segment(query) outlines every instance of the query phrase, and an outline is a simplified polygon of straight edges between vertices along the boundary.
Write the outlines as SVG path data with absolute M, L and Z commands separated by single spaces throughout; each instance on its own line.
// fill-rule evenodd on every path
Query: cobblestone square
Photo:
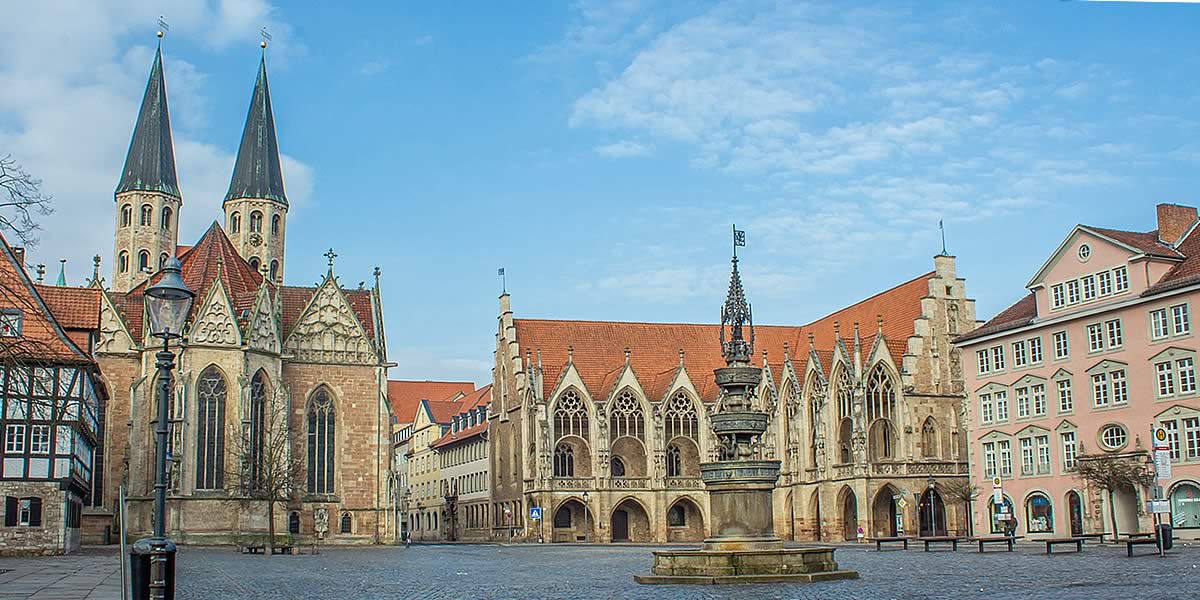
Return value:
M 1124 547 L 1091 545 L 1079 554 L 1066 552 L 1047 557 L 1041 545 L 1023 544 L 1013 553 L 994 551 L 981 555 L 964 546 L 957 552 L 887 551 L 879 553 L 861 546 L 840 546 L 836 556 L 842 567 L 861 571 L 861 580 L 801 585 L 693 586 L 641 586 L 633 582 L 632 574 L 649 572 L 651 548 L 623 546 L 572 546 L 418 545 L 411 548 L 329 548 L 316 555 L 264 557 L 240 555 L 227 548 L 183 548 L 179 556 L 179 599 L 184 600 L 250 599 L 257 600 L 310 599 L 551 599 L 584 598 L 644 600 L 736 598 L 750 600 L 834 599 L 885 600 L 907 598 L 949 599 L 980 598 L 995 600 L 1035 598 L 1076 599 L 1142 597 L 1159 599 L 1192 598 L 1200 587 L 1200 547 L 1178 547 L 1162 559 L 1149 555 L 1126 558 Z M 79 556 L 0 559 L 0 590 L 0 599 L 118 599 L 117 552 L 90 549 Z M 62 565 L 71 564 L 75 571 L 63 575 Z

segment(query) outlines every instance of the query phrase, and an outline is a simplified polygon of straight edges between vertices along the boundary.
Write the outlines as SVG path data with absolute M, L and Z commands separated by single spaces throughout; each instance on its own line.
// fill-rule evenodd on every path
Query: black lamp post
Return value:
M 582 494 L 582 498 L 584 503 L 585 513 L 585 541 L 590 543 L 590 518 L 589 493 L 585 490 Z
M 159 281 L 145 290 L 145 301 L 151 336 L 163 339 L 163 349 L 155 355 L 159 381 L 158 410 L 155 434 L 157 446 L 156 453 L 154 523 L 154 537 L 137 540 L 131 550 L 134 573 L 141 572 L 142 577 L 134 577 L 134 599 L 173 600 L 176 545 L 165 537 L 165 525 L 167 423 L 171 388 L 171 371 L 174 366 L 174 354 L 168 349 L 171 339 L 179 339 L 195 295 L 181 280 L 181 265 L 177 258 L 171 257 L 163 267 Z
M 930 536 L 937 536 L 935 517 L 934 502 L 934 495 L 933 497 L 936 482 L 932 474 L 927 477 L 928 495 L 927 500 L 929 507 L 929 522 Z

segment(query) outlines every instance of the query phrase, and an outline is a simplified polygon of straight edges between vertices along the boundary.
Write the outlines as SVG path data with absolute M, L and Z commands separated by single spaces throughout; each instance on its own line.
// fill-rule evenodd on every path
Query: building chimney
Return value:
M 24 267 L 25 261 L 25 250 L 23 247 L 13 246 L 11 249 L 13 253 L 15 258 L 20 266 Z
M 1197 218 L 1197 209 L 1193 207 L 1162 203 L 1157 205 L 1157 215 L 1158 235 L 1161 240 L 1168 244 L 1177 244 L 1187 232 L 1191 229 Z

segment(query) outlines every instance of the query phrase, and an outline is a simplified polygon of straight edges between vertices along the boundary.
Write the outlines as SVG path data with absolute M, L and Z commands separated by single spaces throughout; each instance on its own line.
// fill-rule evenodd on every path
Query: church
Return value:
M 181 261 L 183 281 L 196 295 L 176 357 L 172 394 L 169 400 L 167 536 L 182 543 L 227 543 L 268 531 L 265 501 L 249 501 L 242 492 L 249 458 L 273 426 L 291 440 L 291 456 L 304 466 L 290 500 L 275 507 L 275 530 L 304 542 L 320 537 L 324 543 L 375 543 L 381 538 L 391 419 L 386 393 L 387 364 L 378 267 L 371 288 L 344 289 L 335 273 L 334 252 L 328 252 L 328 268 L 316 286 L 287 286 L 283 280 L 288 208 L 267 75 L 265 43 L 222 215 L 212 215 L 212 226 L 191 245 L 180 245 L 178 237 L 185 195 L 178 185 L 160 43 L 114 195 L 115 230 L 111 287 L 101 281 L 98 255 L 91 285 L 81 288 L 39 286 L 49 306 L 71 337 L 93 354 L 108 401 L 102 416 L 102 454 L 97 457 L 97 474 L 84 516 L 84 539 L 115 539 L 118 489 L 125 486 L 128 531 L 132 540 L 152 530 L 157 374 L 154 357 L 162 342 L 149 336 L 143 294 L 170 256 Z
M 656 542 L 699 541 L 710 533 L 708 500 L 700 474 L 700 463 L 716 460 L 719 450 L 708 418 L 719 401 L 713 370 L 724 365 L 719 324 L 610 322 L 516 318 L 507 292 L 500 299 L 494 366 L 493 403 L 489 416 L 493 536 L 552 542 Z M 959 495 L 968 474 L 961 356 L 950 340 L 976 326 L 973 301 L 965 296 L 965 281 L 956 275 L 954 256 L 936 255 L 933 270 L 803 326 L 756 325 L 753 362 L 763 369 L 755 400 L 770 416 L 763 455 L 783 463 L 773 502 L 776 533 L 785 539 L 836 541 L 919 532 L 943 534 L 964 529 L 969 518 Z M 735 256 L 730 286 L 741 286 Z

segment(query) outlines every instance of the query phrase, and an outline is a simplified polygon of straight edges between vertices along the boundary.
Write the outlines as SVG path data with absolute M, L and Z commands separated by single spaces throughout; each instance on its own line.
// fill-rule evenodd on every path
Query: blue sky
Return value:
M 354 287 L 380 265 L 393 378 L 489 380 L 500 284 L 495 269 L 505 267 L 517 317 L 712 322 L 717 316 L 727 278 L 730 225 L 747 230 L 744 277 L 759 322 L 800 324 L 931 269 L 940 218 L 980 317 L 987 318 L 1021 296 L 1024 283 L 1075 223 L 1152 230 L 1155 202 L 1198 203 L 1195 172 L 1200 163 L 1200 66 L 1194 40 L 1200 5 L 1097 2 L 720 2 L 340 3 L 192 2 L 22 3 L 0 29 L 0 147 L 40 177 L 57 204 L 31 260 L 53 265 L 67 257 L 69 283 L 81 284 L 97 252 L 111 277 L 113 193 L 152 56 L 156 17 L 166 17 L 165 67 L 183 197 L 181 243 L 191 244 L 220 212 L 257 65 L 260 26 L 273 32 L 268 67 L 289 198 L 287 283 L 312 284 L 324 273 L 323 251 L 334 246 L 342 283 Z

